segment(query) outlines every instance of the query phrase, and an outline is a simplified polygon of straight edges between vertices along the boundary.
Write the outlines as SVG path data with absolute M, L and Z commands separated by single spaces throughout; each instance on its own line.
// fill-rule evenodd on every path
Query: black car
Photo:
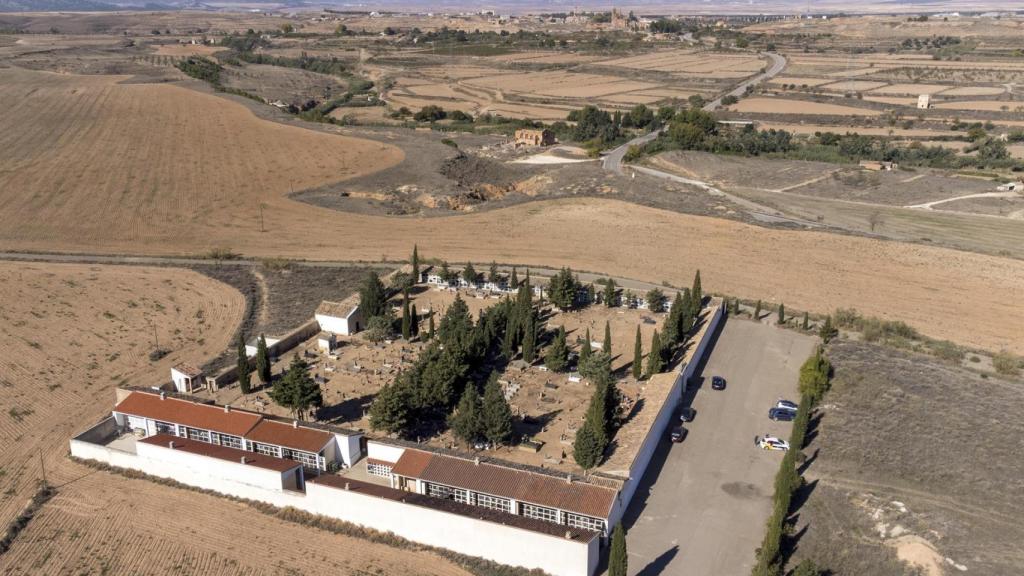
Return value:
M 776 421 L 793 421 L 796 415 L 796 412 L 792 410 L 784 408 L 778 408 L 776 407 L 769 410 L 769 418 Z
M 711 385 L 712 389 L 717 390 L 724 390 L 726 386 L 726 380 L 719 376 L 712 377 Z
M 673 443 L 681 443 L 686 437 L 688 432 L 686 428 L 679 426 L 672 430 L 670 438 Z
M 681 409 L 679 418 L 681 422 L 691 422 L 695 419 L 696 411 L 691 407 L 688 406 Z

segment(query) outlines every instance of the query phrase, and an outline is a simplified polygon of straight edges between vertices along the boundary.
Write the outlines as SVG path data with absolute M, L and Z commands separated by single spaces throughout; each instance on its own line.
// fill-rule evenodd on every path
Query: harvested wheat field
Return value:
M 63 75 L 14 69 L 0 70 L 0 101 L 11 103 L 0 111 L 0 150 L 4 150 L 4 171 L 0 173 L 0 228 L 15 229 L 25 238 L 74 238 L 76 242 L 118 237 L 127 240 L 179 236 L 190 228 L 222 229 L 223 233 L 257 223 L 261 202 L 267 210 L 287 214 L 298 206 L 283 199 L 288 190 L 312 187 L 371 172 L 399 162 L 403 155 L 398 149 L 378 143 L 324 134 L 260 120 L 244 107 L 221 98 L 173 85 L 118 84 L 119 77 Z
M 537 202 L 489 212 L 423 220 L 350 214 L 310 206 L 285 198 L 292 177 L 296 189 L 357 172 L 358 161 L 376 167 L 399 160 L 399 152 L 380 145 L 258 121 L 239 105 L 179 88 L 110 85 L 84 86 L 72 95 L 58 75 L 45 75 L 59 86 L 41 89 L 37 100 L 48 103 L 47 111 L 31 108 L 15 119 L 0 111 L 4 126 L 28 119 L 44 131 L 52 109 L 65 110 L 76 96 L 99 91 L 116 104 L 120 89 L 143 88 L 162 95 L 166 90 L 189 103 L 201 97 L 206 108 L 242 121 L 239 130 L 262 141 L 262 150 L 280 150 L 283 143 L 306 148 L 284 150 L 299 168 L 287 169 L 268 154 L 258 164 L 245 156 L 252 140 L 236 140 L 233 147 L 206 146 L 198 135 L 192 139 L 205 154 L 219 165 L 232 168 L 219 176 L 211 166 L 201 179 L 188 176 L 200 158 L 186 146 L 171 149 L 186 157 L 182 161 L 167 152 L 168 144 L 151 137 L 144 142 L 163 178 L 140 174 L 131 177 L 146 180 L 145 193 L 128 194 L 118 203 L 96 203 L 97 190 L 112 196 L 111 187 L 66 186 L 60 195 L 46 195 L 35 186 L 29 201 L 0 203 L 0 244 L 4 249 L 147 254 L 204 254 L 216 246 L 248 255 L 314 259 L 405 259 L 412 244 L 419 241 L 421 250 L 453 260 L 497 261 L 582 269 L 658 282 L 688 283 L 695 269 L 700 267 L 715 290 L 742 297 L 784 301 L 790 307 L 820 311 L 853 306 L 869 314 L 905 320 L 929 335 L 989 349 L 1009 348 L 1024 352 L 1024 309 L 1013 304 L 1024 280 L 1024 262 L 919 245 L 914 246 L 822 233 L 782 231 L 643 207 L 612 200 L 583 199 Z M 112 153 L 141 154 L 111 125 L 99 137 L 106 154 L 77 140 L 73 131 L 63 140 L 32 135 L 31 140 L 55 146 L 35 161 L 47 162 L 45 174 L 33 169 L 10 144 L 1 148 L 18 159 L 5 181 L 89 182 L 97 162 L 111 172 L 106 176 L 123 186 L 134 168 L 108 160 Z M 150 115 L 133 119 L 135 133 L 164 130 L 168 110 L 150 106 Z M 260 232 L 256 202 L 246 207 L 249 198 L 266 202 L 264 234 Z M 211 139 L 235 136 L 197 132 Z M 330 154 L 336 141 L 346 154 Z M 206 185 L 211 178 L 226 189 Z M 216 115 L 204 121 L 214 124 L 220 121 Z M 87 214 L 92 221 L 68 214 Z M 171 116 L 180 126 L 187 120 Z
M 777 98 L 755 97 L 740 100 L 737 104 L 730 106 L 731 110 L 739 112 L 758 113 L 820 115 L 873 116 L 878 116 L 879 112 L 872 110 L 839 105 Z
M 132 480 L 77 464 L 66 459 L 68 437 L 107 414 L 114 403 L 114 388 L 123 383 L 146 386 L 159 384 L 169 377 L 169 367 L 179 362 L 201 363 L 227 347 L 245 309 L 244 297 L 232 288 L 194 272 L 179 269 L 63 264 L 0 263 L 0 344 L 6 352 L 0 366 L 3 377 L 0 399 L 10 411 L 0 419 L 0 486 L 5 491 L 0 506 L 0 520 L 6 525 L 29 497 L 39 477 L 39 453 L 44 457 L 47 479 L 58 491 L 0 559 L 0 573 L 11 575 L 90 574 L 273 574 L 277 573 L 332 574 L 430 574 L 460 576 L 466 573 L 446 560 L 316 530 L 280 520 L 219 497 L 188 492 L 142 480 Z M 157 362 L 149 362 L 154 326 L 160 345 L 173 351 Z M 289 546 L 277 546 L 283 537 Z
M 246 308 L 243 296 L 232 288 L 190 271 L 155 268 L 0 262 L 0 346 L 5 352 L 0 362 L 0 403 L 8 413 L 0 415 L 0 485 L 5 493 L 0 501 L 0 523 L 6 524 L 17 514 L 39 479 L 39 453 L 43 454 L 49 479 L 59 484 L 82 474 L 78 467 L 70 467 L 64 459 L 68 438 L 110 409 L 114 388 L 123 383 L 147 386 L 169 381 L 169 366 L 183 362 L 199 364 L 217 355 L 229 342 Z M 158 346 L 171 352 L 154 363 L 148 357 Z

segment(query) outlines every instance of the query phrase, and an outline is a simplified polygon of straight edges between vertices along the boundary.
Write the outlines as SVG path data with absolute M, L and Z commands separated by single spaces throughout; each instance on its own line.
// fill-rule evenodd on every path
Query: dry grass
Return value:
M 931 358 L 858 342 L 840 341 L 830 346 L 829 355 L 836 369 L 832 389 L 826 397 L 818 432 L 807 452 L 818 455 L 809 468 L 809 477 L 820 479 L 800 517 L 811 526 L 801 541 L 798 555 L 825 555 L 825 566 L 838 574 L 893 573 L 870 569 L 878 554 L 864 553 L 905 533 L 921 535 L 936 546 L 941 554 L 977 574 L 1014 574 L 1024 562 L 1024 531 L 1020 522 L 1024 489 L 1019 460 L 1019 439 L 1024 433 L 1024 412 L 1019 401 L 1024 385 L 1019 381 L 988 378 Z

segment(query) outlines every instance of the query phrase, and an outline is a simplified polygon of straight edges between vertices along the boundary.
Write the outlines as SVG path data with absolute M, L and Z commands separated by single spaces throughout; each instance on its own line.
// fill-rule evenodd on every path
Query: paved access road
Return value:
M 686 425 L 690 433 L 682 444 L 671 444 L 666 437 L 662 441 L 625 517 L 628 531 L 629 572 L 636 575 L 709 576 L 749 574 L 770 513 L 774 476 L 784 453 L 763 451 L 754 447 L 754 436 L 768 434 L 789 438 L 790 424 L 771 422 L 766 413 L 779 397 L 796 400 L 798 369 L 812 351 L 817 339 L 771 325 L 730 318 L 725 322 L 706 364 L 685 398 L 697 410 L 696 420 Z M 714 374 L 727 378 L 725 391 L 711 390 L 709 381 Z

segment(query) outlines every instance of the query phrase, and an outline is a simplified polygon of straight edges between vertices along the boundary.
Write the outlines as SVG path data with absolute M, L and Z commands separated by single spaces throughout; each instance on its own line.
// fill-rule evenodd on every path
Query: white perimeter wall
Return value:
M 322 330 L 336 334 L 349 335 L 350 333 L 347 320 L 343 318 L 316 314 L 315 318 Z
M 386 461 L 392 463 L 396 463 L 403 453 L 405 449 L 402 447 L 385 444 L 371 440 L 367 442 L 367 454 L 368 458 Z
M 439 547 L 509 565 L 542 570 L 554 576 L 592 576 L 596 570 L 599 557 L 599 538 L 583 542 L 474 519 L 470 517 L 307 482 L 305 493 L 281 490 L 281 473 L 152 445 L 137 444 L 138 455 L 73 438 L 70 451 L 73 456 L 174 480 L 180 483 L 233 496 L 267 503 L 280 507 L 290 506 L 312 513 L 327 516 L 396 535 L 418 543 Z
M 710 342 L 714 337 L 723 316 L 723 304 L 714 309 L 709 319 L 709 324 L 697 346 L 690 362 L 684 366 L 674 382 L 671 390 L 652 426 L 648 435 L 641 446 L 630 470 L 630 478 L 624 485 L 609 520 L 609 528 L 618 523 L 627 508 L 643 476 L 658 445 L 674 417 L 676 408 L 681 400 L 686 384 L 699 366 Z

